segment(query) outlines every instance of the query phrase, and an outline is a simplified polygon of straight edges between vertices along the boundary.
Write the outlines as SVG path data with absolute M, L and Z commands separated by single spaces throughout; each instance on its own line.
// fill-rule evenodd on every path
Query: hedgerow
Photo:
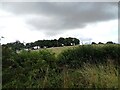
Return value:
M 65 50 L 56 57 L 55 54 L 50 51 L 46 50 L 32 51 L 27 51 L 23 50 L 18 53 L 6 46 L 2 47 L 2 75 L 2 87 L 5 88 L 117 88 L 118 86 L 118 72 L 120 60 L 120 45 L 115 44 L 108 44 L 106 45 L 84 45 L 70 49 Z
M 117 63 L 115 64 L 119 63 L 120 59 L 119 57 L 120 55 L 120 45 L 114 44 L 116 45 L 110 44 L 106 44 L 108 45 L 100 45 L 102 46 L 96 45 L 83 45 L 72 49 L 68 49 L 62 52 L 58 57 L 59 59 L 58 64 L 61 65 L 69 65 L 71 67 L 78 67 L 82 65 L 84 63 L 89 63 L 93 64 L 100 63 L 106 63 L 107 59 L 114 59 L 114 63 Z

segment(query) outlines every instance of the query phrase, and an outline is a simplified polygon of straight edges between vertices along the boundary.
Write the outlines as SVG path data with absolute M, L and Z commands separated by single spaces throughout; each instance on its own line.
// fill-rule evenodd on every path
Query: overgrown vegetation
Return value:
M 117 64 L 118 64 L 120 59 L 119 60 L 120 52 L 119 54 L 120 50 L 120 45 L 114 44 L 115 45 L 111 44 L 106 44 L 104 45 L 84 45 L 74 48 L 63 51 L 58 57 L 59 61 L 58 63 L 62 65 L 69 65 L 70 67 L 74 67 L 78 68 L 80 66 L 84 63 L 97 64 L 101 63 L 103 64 L 107 62 L 107 58 L 108 59 L 114 60 L 114 63 Z
M 62 52 L 56 57 L 54 53 L 48 50 L 32 51 L 26 51 L 24 50 L 19 53 L 17 53 L 13 50 L 6 46 L 3 46 L 2 49 L 3 56 L 2 59 L 2 75 L 2 85 L 3 83 L 2 88 L 118 88 L 118 77 L 119 71 L 118 73 L 120 57 L 120 45 L 114 44 L 106 44 L 104 45 L 84 45 L 77 47 L 69 49 L 67 49 Z

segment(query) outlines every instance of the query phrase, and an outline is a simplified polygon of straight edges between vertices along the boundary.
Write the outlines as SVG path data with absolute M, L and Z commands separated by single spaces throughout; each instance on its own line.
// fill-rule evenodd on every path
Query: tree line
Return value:
M 3 47 L 5 45 L 9 47 L 10 47 L 15 50 L 28 49 L 28 50 L 31 49 L 36 49 L 34 48 L 35 46 L 36 48 L 37 49 L 42 48 L 58 47 L 65 46 L 71 46 L 78 45 L 80 42 L 80 40 L 76 38 L 70 37 L 66 38 L 60 37 L 59 39 L 47 40 L 38 40 L 34 42 L 26 43 L 27 44 L 22 43 L 19 41 L 18 40 L 15 42 L 4 44 L 3 43 Z
M 80 44 L 80 40 L 76 38 L 70 37 L 66 38 L 60 37 L 59 39 L 47 40 L 38 40 L 34 42 L 30 42 L 25 44 L 26 43 L 23 43 L 18 40 L 17 41 L 5 44 L 1 45 L 3 46 L 7 46 L 13 49 L 14 50 L 28 49 L 28 50 L 32 49 L 47 48 L 55 47 L 70 46 L 79 45 Z M 109 41 L 105 43 L 107 44 L 116 44 L 111 41 Z M 90 44 L 96 44 L 98 43 L 93 42 Z M 101 42 L 100 42 L 98 44 L 105 44 Z
M 106 43 L 107 44 L 117 44 L 111 41 L 109 41 L 107 42 Z M 98 44 L 102 44 L 106 44 L 105 43 L 99 42 L 98 43 Z M 93 44 L 97 44 L 97 43 L 94 42 L 90 43 Z

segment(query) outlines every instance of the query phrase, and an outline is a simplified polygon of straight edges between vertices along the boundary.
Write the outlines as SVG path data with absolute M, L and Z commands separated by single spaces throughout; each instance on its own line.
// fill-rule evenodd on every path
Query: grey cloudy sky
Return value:
M 23 22 L 31 32 L 34 31 L 38 32 L 42 32 L 46 37 L 58 36 L 67 32 L 78 33 L 76 34 L 80 33 L 81 36 L 85 36 L 88 37 L 86 35 L 82 35 L 81 31 L 82 33 L 84 29 L 85 28 L 90 25 L 93 25 L 95 28 L 95 24 L 105 22 L 113 21 L 118 19 L 118 3 L 116 2 L 3 2 L 1 3 L 0 4 L 0 9 L 3 13 L 3 11 L 6 13 L 7 17 L 22 18 Z M 91 30 L 90 30 L 89 33 L 96 32 Z M 105 29 L 110 26 L 109 25 L 105 27 L 103 28 Z M 12 15 L 8 15 L 9 12 Z M 78 32 L 74 32 L 76 29 Z M 5 18 L 5 15 L 2 16 Z M 117 26 L 117 22 L 116 25 L 114 26 Z M 117 28 L 112 27 L 115 29 Z M 101 31 L 104 32 L 104 30 Z M 96 34 L 101 34 L 99 33 L 98 33 Z M 89 37 L 87 38 L 91 38 L 91 37 Z M 67 35 L 70 33 L 66 34 Z M 15 23 L 14 21 L 13 23 Z M 85 32 L 87 33 L 87 31 Z M 36 40 L 38 40 L 37 38 Z M 2 28 L 2 25 L 1 26 Z M 7 25 L 6 26 L 7 28 Z M 92 38 L 93 39 L 93 36 Z

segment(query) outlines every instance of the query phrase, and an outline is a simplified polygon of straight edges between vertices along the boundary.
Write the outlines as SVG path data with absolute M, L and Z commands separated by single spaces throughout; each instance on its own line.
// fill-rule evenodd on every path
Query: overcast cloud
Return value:
M 1 40 L 2 43 L 13 42 L 17 40 L 28 42 L 33 42 L 37 40 L 48 39 L 57 39 L 60 37 L 75 37 L 85 41 L 90 40 L 94 42 L 100 42 L 98 41 L 104 42 L 111 41 L 118 42 L 118 3 L 116 2 L 0 2 L 0 36 L 4 36 L 5 38 Z
M 66 32 L 68 30 L 72 30 L 80 28 L 83 28 L 89 24 L 94 23 L 106 21 L 117 19 L 118 13 L 116 13 L 118 9 L 117 2 L 116 3 L 110 2 L 109 3 L 105 2 L 99 2 L 101 3 L 95 2 L 97 3 L 93 2 L 56 2 L 35 2 L 20 2 L 22 3 L 14 2 L 5 2 L 7 3 L 2 3 L 2 9 L 13 13 L 17 15 L 18 16 L 22 16 L 26 19 L 26 23 L 34 27 L 34 30 L 38 30 L 44 32 L 45 34 L 50 36 L 59 34 L 60 33 Z

